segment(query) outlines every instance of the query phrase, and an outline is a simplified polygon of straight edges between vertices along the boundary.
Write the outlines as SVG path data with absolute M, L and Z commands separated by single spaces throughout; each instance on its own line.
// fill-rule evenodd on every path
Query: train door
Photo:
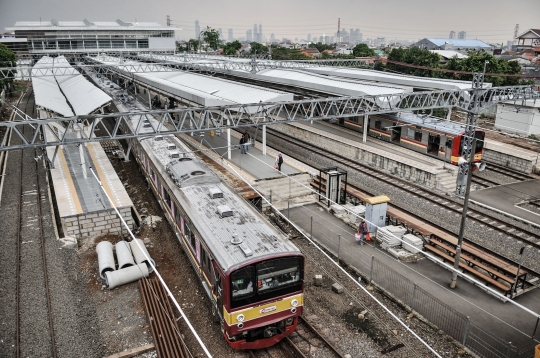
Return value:
M 428 146 L 427 151 L 429 154 L 436 155 L 437 157 L 439 149 L 440 145 L 440 136 L 430 132 L 429 134 L 428 141 Z
M 445 161 L 447 162 L 451 162 L 452 153 L 453 143 L 453 139 L 451 138 L 447 138 L 445 146 Z
M 399 143 L 401 139 L 401 133 L 402 127 L 395 127 L 390 129 L 392 133 L 392 142 L 395 142 Z
M 217 311 L 217 315 L 221 318 L 219 319 L 223 319 L 223 286 L 222 277 L 219 270 L 216 265 L 215 262 L 211 262 L 213 263 L 213 269 L 215 284 L 213 285 L 214 289 L 214 294 L 216 297 Z

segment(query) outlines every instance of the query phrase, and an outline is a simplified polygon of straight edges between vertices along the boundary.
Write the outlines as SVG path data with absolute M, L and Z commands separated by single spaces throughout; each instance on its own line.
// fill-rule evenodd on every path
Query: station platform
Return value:
M 255 181 L 280 177 L 284 175 L 291 175 L 305 172 L 316 173 L 315 169 L 309 167 L 298 161 L 283 155 L 284 161 L 281 168 L 281 173 L 274 168 L 274 165 L 278 151 L 267 146 L 266 155 L 262 153 L 262 144 L 256 141 L 255 146 L 249 144 L 247 154 L 242 154 L 239 148 L 239 143 L 241 136 L 240 132 L 231 130 L 231 158 L 229 161 L 249 176 L 251 180 Z M 203 146 L 210 149 L 216 153 L 222 158 L 227 159 L 227 134 L 225 130 L 220 133 L 213 136 L 207 134 L 203 137 L 198 136 L 198 134 L 194 134 L 191 138 L 199 143 Z M 253 130 L 251 130 L 251 135 L 253 135 Z
M 388 153 L 388 155 L 399 155 L 403 156 L 403 161 L 411 165 L 418 164 L 433 167 L 442 167 L 446 164 L 439 160 L 413 151 L 406 148 L 403 148 L 368 136 L 366 142 L 362 142 L 362 133 L 356 132 L 353 131 L 344 127 L 337 127 L 337 125 L 330 124 L 324 121 L 313 121 L 313 123 L 307 122 L 301 122 L 306 126 L 314 128 L 343 137 L 349 140 L 358 142 L 361 144 L 372 148 L 383 153 Z
M 472 191 L 470 194 L 470 200 L 490 207 L 530 222 L 540 225 L 540 215 L 526 209 L 519 207 L 518 204 L 540 199 L 540 180 L 534 180 L 525 181 L 503 185 Z
M 539 153 L 509 144 L 489 139 L 485 139 L 484 155 L 484 159 L 489 162 L 527 174 L 540 172 L 540 169 L 538 165 L 538 161 Z
M 375 282 L 389 291 L 392 295 L 406 303 L 410 304 L 413 283 L 440 301 L 466 316 L 470 317 L 472 323 L 507 342 L 511 341 L 514 346 L 529 345 L 531 339 L 493 317 L 498 318 L 529 334 L 533 332 L 537 318 L 526 313 L 515 306 L 495 298 L 469 282 L 458 278 L 457 288 L 453 290 L 448 289 L 451 278 L 451 273 L 428 259 L 410 263 L 399 261 L 374 245 L 372 240 L 368 245 L 359 246 L 355 241 L 354 234 L 356 230 L 329 212 L 318 204 L 312 204 L 281 211 L 309 237 L 311 232 L 315 241 L 336 255 L 339 247 L 340 259 L 369 277 L 372 255 L 376 261 L 373 270 L 373 278 Z M 540 290 L 534 290 L 516 299 L 519 303 L 536 312 L 540 312 Z M 452 321 L 448 318 L 447 323 L 452 326 Z M 536 338 L 540 338 L 540 332 L 536 332 Z M 422 299 L 422 303 L 429 304 L 426 300 Z
M 135 209 L 131 200 L 110 162 L 105 152 L 99 143 L 88 143 L 81 146 L 73 145 L 60 146 L 51 169 L 51 175 L 60 219 L 65 235 L 79 238 L 108 233 L 119 233 L 124 230 L 120 221 L 110 202 L 104 194 L 93 174 L 91 168 L 96 173 L 108 195 L 113 201 L 113 205 L 117 208 L 128 225 L 132 228 L 134 223 L 132 213 Z M 47 155 L 52 160 L 55 151 L 55 147 L 47 147 Z

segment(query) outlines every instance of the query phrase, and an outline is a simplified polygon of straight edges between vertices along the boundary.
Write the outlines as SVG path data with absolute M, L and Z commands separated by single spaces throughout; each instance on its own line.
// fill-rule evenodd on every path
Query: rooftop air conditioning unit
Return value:
M 176 145 L 173 144 L 169 144 L 167 148 L 169 149 L 167 150 L 175 150 L 177 148 Z
M 180 153 L 176 151 L 172 152 L 169 155 L 170 158 L 180 158 Z
M 220 189 L 213 187 L 215 188 L 209 188 L 209 194 L 212 199 L 221 198 L 223 198 L 223 193 Z
M 163 136 L 159 135 L 160 136 L 155 136 L 155 141 L 162 141 L 164 139 Z
M 226 205 L 221 205 L 217 207 L 217 212 L 220 216 L 221 218 L 233 216 L 233 211 Z

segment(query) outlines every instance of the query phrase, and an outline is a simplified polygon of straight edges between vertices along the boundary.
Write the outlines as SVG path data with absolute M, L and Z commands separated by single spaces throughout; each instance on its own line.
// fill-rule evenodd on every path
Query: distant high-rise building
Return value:
M 353 29 L 351 27 L 349 35 L 349 39 L 348 41 L 350 45 L 355 45 L 361 41 L 361 36 L 359 28 Z
M 456 32 L 452 30 L 451 32 L 450 30 L 449 39 L 455 39 L 456 33 Z
M 466 39 L 466 32 L 464 31 L 460 31 L 458 34 L 458 39 Z
M 218 31 L 220 39 L 223 37 L 222 34 L 222 28 L 218 28 Z
M 228 39 L 229 41 L 233 41 L 233 30 L 234 29 L 230 28 L 228 30 Z
M 257 42 L 258 40 L 258 28 L 257 24 L 254 24 L 253 29 L 253 41 Z
M 253 42 L 252 31 L 251 29 L 250 29 L 246 31 L 246 41 L 249 42 Z
M 262 42 L 261 43 L 264 41 L 263 38 L 262 28 L 262 24 L 259 24 L 258 31 L 258 42 Z
M 310 42 L 311 42 L 311 34 L 308 34 L 307 37 L 307 41 Z
M 275 36 L 274 33 L 271 33 L 271 38 L 270 36 L 271 40 L 275 40 Z
M 197 20 L 195 20 L 195 38 L 196 40 L 199 36 L 200 32 L 200 28 L 199 21 Z

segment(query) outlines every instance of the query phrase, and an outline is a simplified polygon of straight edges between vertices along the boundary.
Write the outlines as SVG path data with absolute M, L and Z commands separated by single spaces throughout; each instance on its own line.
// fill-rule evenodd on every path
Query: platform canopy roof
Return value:
M 55 77 L 62 91 L 75 112 L 76 115 L 86 115 L 91 113 L 97 109 L 103 106 L 112 100 L 112 98 L 85 78 L 75 70 L 73 71 L 78 74 L 62 75 L 58 75 L 55 71 Z M 59 68 L 72 67 L 69 63 L 62 55 L 54 59 L 54 67 Z M 65 73 L 65 71 L 60 72 Z
M 70 107 L 65 97 L 62 93 L 55 78 L 52 74 L 52 69 L 50 65 L 50 57 L 42 57 L 34 66 L 34 68 L 40 68 L 39 72 L 48 71 L 47 75 L 43 76 L 32 76 L 32 84 L 36 105 L 50 110 L 51 111 L 59 114 L 65 117 L 73 116 L 73 112 Z
M 471 81 L 464 81 L 444 79 L 422 77 L 378 71 L 354 68 L 323 67 L 305 69 L 308 71 L 329 76 L 341 77 L 375 82 L 379 84 L 387 84 L 407 86 L 412 88 L 431 89 L 456 90 L 468 89 L 472 87 Z M 491 87 L 491 83 L 484 83 L 485 88 Z
M 87 115 L 111 101 L 113 99 L 100 89 L 95 86 L 75 70 L 77 74 L 63 75 L 57 73 L 65 73 L 65 67 L 72 67 L 63 56 L 53 58 L 45 56 L 38 61 L 34 67 L 41 68 L 39 72 L 47 71 L 50 75 L 40 76 L 32 76 L 32 82 L 36 105 L 46 108 L 65 117 L 76 115 Z M 63 70 L 56 70 L 59 68 L 63 68 Z
M 123 22 L 122 20 L 99 22 L 92 22 L 85 19 L 81 21 L 58 21 L 54 19 L 50 21 L 17 21 L 13 27 L 6 27 L 6 32 L 21 31 L 37 31 L 42 30 L 46 31 L 87 30 L 117 30 L 121 31 L 138 30 L 181 30 L 180 28 L 169 26 L 165 26 L 156 22 Z
M 232 81 L 194 73 L 182 71 L 173 71 L 167 69 L 162 72 L 159 71 L 160 65 L 155 65 L 155 71 L 144 73 L 131 73 L 130 68 L 125 65 L 142 63 L 135 61 L 121 61 L 120 59 L 112 57 L 94 57 L 93 60 L 98 62 L 116 67 L 121 71 L 143 82 L 161 89 L 164 91 L 199 104 L 205 106 L 258 103 L 263 102 L 273 102 L 294 100 L 293 94 L 280 91 L 247 84 L 239 83 Z

